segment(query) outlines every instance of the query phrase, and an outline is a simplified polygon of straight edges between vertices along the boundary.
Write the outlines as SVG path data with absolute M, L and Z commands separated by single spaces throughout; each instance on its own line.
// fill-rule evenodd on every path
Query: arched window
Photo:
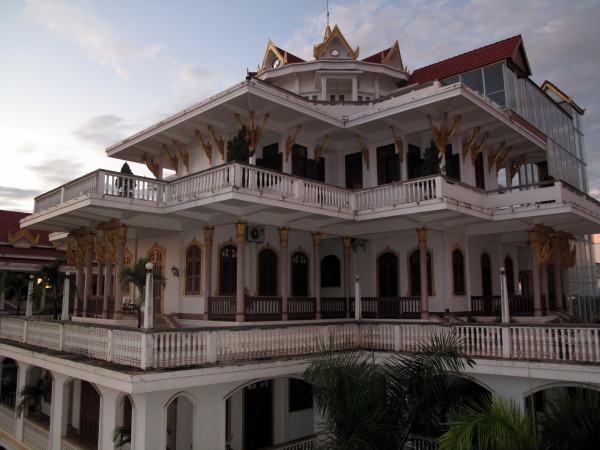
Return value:
M 186 283 L 185 283 L 187 295 L 200 295 L 201 291 L 201 268 L 202 250 L 198 244 L 191 244 L 186 251 L 186 270 L 185 275 Z
M 333 255 L 329 255 L 324 257 L 321 261 L 321 287 L 337 287 L 341 286 L 341 268 L 340 259 Z
M 278 258 L 276 253 L 269 248 L 265 248 L 259 253 L 258 262 L 258 296 L 277 296 L 278 292 L 277 288 L 278 276 Z
M 292 296 L 308 296 L 309 275 L 308 266 L 308 259 L 304 253 L 299 250 L 292 255 Z
M 515 295 L 515 290 L 514 267 L 512 258 L 508 255 L 505 259 L 505 264 L 504 264 L 507 283 L 507 287 L 508 295 Z
M 237 248 L 233 245 L 227 245 L 220 250 L 219 272 L 219 295 L 226 296 L 232 296 L 236 294 L 237 284 Z
M 453 251 L 452 256 L 453 282 L 453 295 L 466 295 L 465 282 L 465 273 L 464 256 L 461 250 L 457 248 Z
M 0 362 L 1 372 L 0 403 L 1 403 L 11 408 L 15 408 L 16 399 L 17 393 L 18 367 L 15 361 L 9 358 L 5 358 Z
M 482 293 L 483 296 L 491 296 L 493 291 L 492 286 L 492 279 L 491 260 L 489 254 L 483 253 L 480 258 L 481 262 L 481 271 Z
M 415 248 L 409 257 L 409 278 L 410 296 L 420 296 L 421 294 L 420 258 L 420 250 Z M 427 250 L 427 267 L 428 289 L 428 295 L 433 295 L 432 263 L 431 258 L 431 253 Z
M 379 297 L 398 297 L 399 288 L 398 265 L 398 256 L 388 250 L 379 256 L 377 263 L 378 269 L 378 289 Z
M 161 247 L 157 245 L 148 251 L 148 256 L 149 260 L 153 265 L 153 273 L 162 275 L 164 278 L 165 250 Z M 155 282 L 153 287 L 154 299 L 154 311 L 155 315 L 162 315 L 164 310 L 163 300 L 164 288 L 159 282 Z

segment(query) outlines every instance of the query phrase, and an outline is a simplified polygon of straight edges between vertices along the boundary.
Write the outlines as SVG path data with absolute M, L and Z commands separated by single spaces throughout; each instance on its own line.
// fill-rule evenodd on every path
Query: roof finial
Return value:
M 328 38 L 331 33 L 331 30 L 329 24 L 329 15 L 328 0 L 326 1 L 327 5 L 327 24 L 324 37 L 324 41 Z
M 327 27 L 329 27 L 329 13 L 328 4 L 328 0 L 326 1 L 327 5 Z

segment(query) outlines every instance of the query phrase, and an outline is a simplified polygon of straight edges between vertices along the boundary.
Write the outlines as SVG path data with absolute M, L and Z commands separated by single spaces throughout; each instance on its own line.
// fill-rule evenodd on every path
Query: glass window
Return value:
M 341 102 L 345 101 L 345 95 L 339 95 L 339 101 L 343 101 Z
M 543 103 L 544 123 L 544 127 L 546 135 L 549 136 L 551 132 L 551 126 L 550 115 L 549 111 L 551 107 L 550 102 L 546 97 L 543 97 Z
M 493 104 L 498 107 L 503 109 L 506 108 L 505 81 L 504 83 L 503 69 L 504 65 L 503 63 L 493 65 L 483 68 L 483 71 L 485 83 L 486 98 Z
M 317 101 L 318 97 L 317 95 L 312 95 L 312 101 Z
M 535 108 L 534 89 L 533 85 L 529 82 L 526 83 L 527 101 L 527 117 L 529 122 L 535 125 L 536 124 L 535 119 Z
M 567 114 L 561 113 L 562 118 L 562 122 L 563 142 L 563 148 L 567 149 L 568 151 L 569 147 L 569 143 L 568 145 L 569 140 L 568 129 L 568 122 L 569 120 L 566 115 Z
M 506 69 L 507 77 L 507 83 L 509 102 L 509 108 L 518 113 L 517 90 L 516 79 L 516 75 L 511 69 L 507 67 Z
M 518 112 L 521 117 L 527 119 L 526 102 L 527 99 L 526 94 L 526 81 L 522 78 L 518 78 L 517 80 L 518 100 L 519 108 Z
M 198 245 L 192 244 L 188 249 L 186 253 L 186 270 L 185 274 L 186 284 L 186 295 L 200 295 L 201 289 L 201 265 L 202 253 L 200 248 Z
M 559 138 L 558 137 L 558 132 L 556 118 L 556 108 L 554 104 L 553 103 L 549 103 L 549 107 L 550 105 L 549 111 L 551 126 L 550 134 L 552 139 L 556 142 L 558 142 Z
M 455 249 L 452 254 L 453 274 L 453 295 L 465 295 L 466 292 L 465 287 L 465 271 L 464 256 L 461 250 Z
M 460 81 L 460 76 L 458 75 L 451 77 L 442 80 L 442 81 L 445 85 L 449 85 L 457 83 Z
M 463 74 L 461 75 L 463 83 L 470 88 L 476 92 L 480 95 L 484 96 L 484 89 L 483 78 L 481 69 L 477 69 L 477 70 Z
M 308 260 L 304 253 L 300 252 L 297 252 L 292 255 L 292 296 L 308 296 L 309 277 Z
M 575 144 L 574 130 L 573 125 L 573 121 L 568 119 L 568 140 L 569 150 L 572 154 L 576 155 Z
M 562 122 L 562 114 L 557 107 L 556 111 L 557 127 L 557 142 L 560 146 L 564 148 L 564 140 Z
M 552 140 L 548 140 L 548 157 L 547 157 L 549 164 L 549 173 L 556 178 L 556 168 L 555 159 L 556 157 L 554 149 L 554 143 Z
M 536 120 L 537 128 L 544 132 L 546 131 L 545 128 L 543 118 L 543 94 L 538 89 L 534 89 L 535 96 L 536 110 Z

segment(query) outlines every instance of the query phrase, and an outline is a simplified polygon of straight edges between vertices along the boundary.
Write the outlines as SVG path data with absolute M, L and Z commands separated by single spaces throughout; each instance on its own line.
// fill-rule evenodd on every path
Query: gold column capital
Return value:
M 540 224 L 536 224 L 534 227 L 527 230 L 529 239 L 529 246 L 535 250 L 537 265 L 550 264 L 556 251 L 552 252 L 550 236 L 554 233 L 554 230 L 550 227 Z
M 289 247 L 288 246 L 288 241 L 290 228 L 288 227 L 278 227 L 279 234 L 280 240 L 280 247 L 285 248 Z
M 321 251 L 321 248 L 322 232 L 311 232 L 313 239 L 313 249 L 316 251 Z
M 246 235 L 247 221 L 241 220 L 239 220 L 234 222 L 236 227 L 236 242 L 241 243 L 245 243 L 246 241 Z
M 343 244 L 343 252 L 345 255 L 349 255 L 350 253 L 351 248 L 352 236 L 342 236 Z
M 204 246 L 207 247 L 212 247 L 213 245 L 213 239 L 215 228 L 214 226 L 206 226 L 202 227 L 204 231 Z
M 427 248 L 427 233 L 429 229 L 428 227 L 420 227 L 416 229 L 416 230 L 418 238 L 418 247 L 421 248 Z

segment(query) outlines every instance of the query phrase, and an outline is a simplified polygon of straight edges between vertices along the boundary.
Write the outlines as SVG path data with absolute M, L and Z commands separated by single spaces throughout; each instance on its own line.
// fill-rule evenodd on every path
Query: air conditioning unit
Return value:
M 366 239 L 356 238 L 352 238 L 351 242 L 351 246 L 352 248 L 355 252 L 357 251 L 357 247 L 362 247 L 366 252 L 366 247 L 367 241 Z
M 247 228 L 247 241 L 250 242 L 262 243 L 265 242 L 265 230 L 263 226 L 257 225 L 249 225 Z

